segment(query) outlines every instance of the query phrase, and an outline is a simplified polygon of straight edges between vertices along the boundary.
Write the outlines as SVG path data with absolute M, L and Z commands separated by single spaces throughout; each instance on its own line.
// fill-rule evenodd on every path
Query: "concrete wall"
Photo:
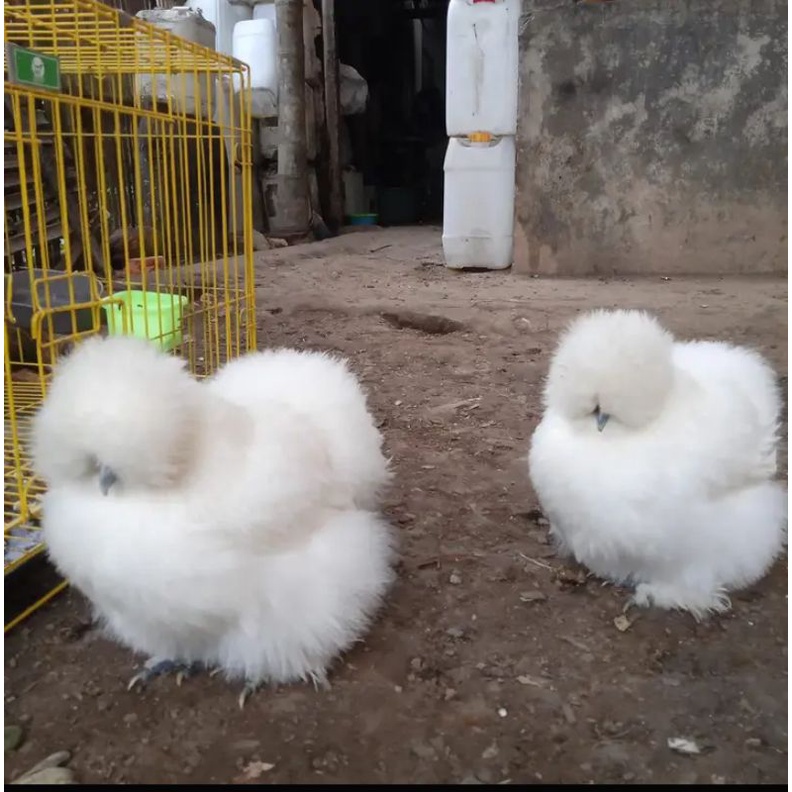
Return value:
M 787 271 L 787 0 L 523 0 L 520 40 L 521 55 L 514 271 L 530 274 L 695 273 L 778 273 Z

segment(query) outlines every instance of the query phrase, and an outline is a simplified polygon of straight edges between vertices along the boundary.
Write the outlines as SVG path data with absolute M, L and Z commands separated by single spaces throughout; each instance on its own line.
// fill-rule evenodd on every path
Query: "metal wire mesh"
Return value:
M 44 395 L 52 366 L 80 339 L 96 333 L 128 333 L 148 337 L 164 349 L 185 357 L 194 374 L 210 374 L 224 361 L 255 348 L 252 223 L 250 84 L 248 66 L 92 0 L 32 0 L 5 4 L 4 157 L 5 180 L 4 457 L 5 575 L 42 552 L 38 536 L 38 503 L 43 487 L 31 474 L 25 448 L 30 419 Z

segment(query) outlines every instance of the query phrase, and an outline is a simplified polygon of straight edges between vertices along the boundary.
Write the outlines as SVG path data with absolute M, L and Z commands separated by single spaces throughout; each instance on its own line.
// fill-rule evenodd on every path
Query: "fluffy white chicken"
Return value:
M 690 611 L 696 618 L 731 606 L 726 592 L 752 584 L 763 576 L 786 543 L 787 489 L 775 480 L 780 401 L 774 372 L 757 352 L 719 342 L 677 342 L 652 316 L 640 311 L 595 311 L 578 318 L 562 337 L 550 367 L 544 394 L 545 413 L 532 438 L 528 459 L 530 478 L 561 552 L 572 555 L 599 577 L 636 587 L 629 604 Z
M 129 686 L 166 671 L 210 667 L 246 681 L 239 705 L 260 684 L 312 679 L 322 683 L 333 659 L 361 638 L 393 580 L 394 540 L 390 527 L 373 511 L 390 476 L 380 434 L 368 410 L 365 393 L 344 362 L 322 354 L 284 350 L 250 354 L 225 365 L 211 380 L 198 381 L 186 371 L 182 361 L 132 337 L 87 340 L 59 365 L 33 427 L 33 465 L 49 486 L 43 504 L 43 534 L 53 563 L 92 603 L 101 621 L 119 641 L 150 659 Z

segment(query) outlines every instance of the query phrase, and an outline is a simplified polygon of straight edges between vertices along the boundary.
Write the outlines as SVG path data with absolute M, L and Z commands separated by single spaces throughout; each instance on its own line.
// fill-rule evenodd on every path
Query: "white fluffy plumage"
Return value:
M 226 364 L 212 379 L 198 381 L 185 370 L 183 362 L 131 337 L 86 340 L 60 364 L 33 428 L 34 467 L 49 485 L 43 506 L 43 530 L 49 553 L 59 570 L 91 600 L 99 616 L 118 640 L 153 660 L 214 667 L 253 686 L 263 682 L 284 683 L 304 679 L 323 680 L 333 659 L 361 638 L 393 580 L 394 538 L 389 525 L 373 511 L 390 476 L 379 432 L 368 409 L 365 394 L 345 362 L 323 354 L 283 350 L 254 353 Z
M 563 335 L 549 369 L 545 390 L 545 413 L 532 438 L 528 459 L 530 478 L 560 548 L 602 578 L 636 587 L 632 603 L 691 611 L 697 617 L 729 608 L 728 593 L 760 580 L 786 545 L 787 492 L 775 478 L 780 401 L 775 375 L 769 364 L 754 351 L 720 342 L 677 342 L 652 316 L 640 311 L 593 311 L 578 318 Z

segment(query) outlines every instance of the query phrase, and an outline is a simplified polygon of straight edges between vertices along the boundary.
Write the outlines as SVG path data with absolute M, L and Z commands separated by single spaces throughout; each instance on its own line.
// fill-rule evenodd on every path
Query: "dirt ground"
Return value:
M 217 678 L 193 677 L 177 688 L 172 677 L 158 680 L 142 693 L 127 693 L 124 686 L 140 659 L 100 637 L 87 623 L 85 602 L 74 592 L 64 595 L 5 638 L 5 718 L 26 730 L 23 746 L 6 758 L 5 779 L 12 779 L 49 753 L 68 748 L 77 779 L 83 783 L 512 782 L 787 783 L 787 562 L 784 558 L 755 589 L 735 595 L 731 613 L 699 624 L 687 615 L 647 610 L 623 633 L 614 625 L 627 593 L 564 572 L 546 542 L 545 528 L 522 461 L 540 412 L 540 388 L 558 331 L 579 310 L 595 306 L 648 307 L 678 334 L 753 344 L 770 358 L 787 384 L 787 283 L 779 280 L 600 279 L 570 280 L 523 279 L 508 273 L 454 273 L 442 268 L 438 229 L 367 230 L 320 243 L 258 254 L 259 345 L 333 350 L 348 357 L 370 392 L 397 474 L 386 508 L 401 541 L 400 581 L 368 640 L 336 665 L 329 693 L 304 686 L 261 691 L 239 712 L 236 689 Z M 423 330 L 400 327 L 399 310 L 439 316 L 461 324 L 430 321 Z M 697 741 L 702 753 L 686 757 L 669 749 L 668 740 L 677 736 Z M 786 478 L 786 438 L 781 467 Z

